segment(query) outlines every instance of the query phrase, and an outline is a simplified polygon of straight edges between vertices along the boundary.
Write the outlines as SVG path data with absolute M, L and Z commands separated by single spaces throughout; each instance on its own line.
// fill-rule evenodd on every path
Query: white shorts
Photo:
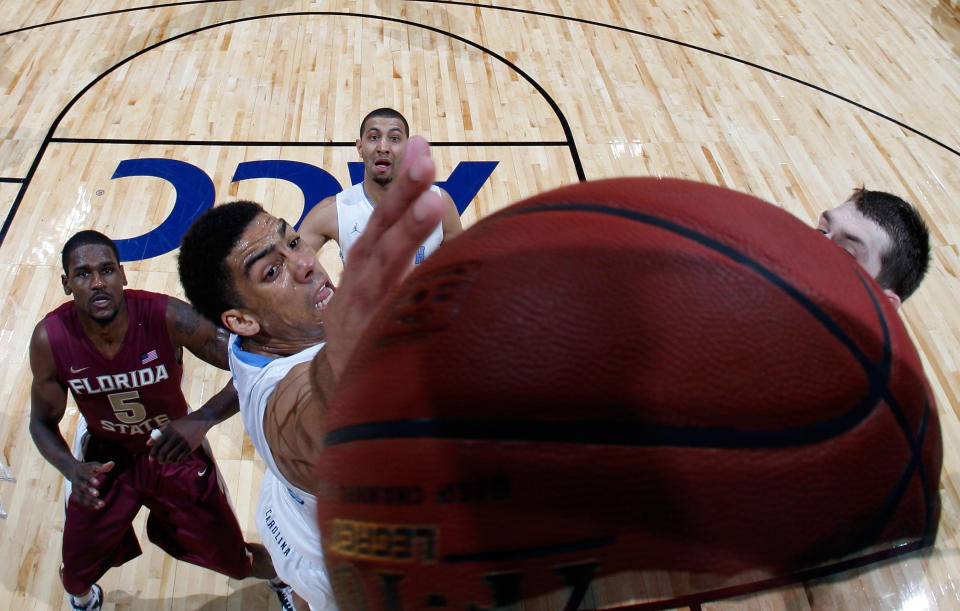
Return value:
M 289 516 L 290 491 L 267 469 L 264 474 L 257 506 L 256 521 L 257 529 L 263 544 L 269 552 L 278 577 L 291 586 L 296 594 L 308 602 L 312 611 L 337 611 L 337 607 L 323 562 L 316 562 L 316 557 L 322 558 L 320 537 L 315 520 L 307 527 L 298 516 Z M 298 548 L 315 543 L 314 558 L 305 557 Z

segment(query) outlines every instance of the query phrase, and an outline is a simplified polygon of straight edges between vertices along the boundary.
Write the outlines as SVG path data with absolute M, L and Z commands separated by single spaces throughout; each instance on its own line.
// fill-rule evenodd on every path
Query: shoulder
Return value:
M 457 235 L 463 231 L 460 215 L 455 203 L 447 191 L 440 187 L 436 187 L 445 205 L 441 223 L 444 235 L 444 241 L 452 237 Z
M 337 196 L 333 195 L 323 199 L 310 210 L 304 219 L 298 231 L 302 238 L 318 251 L 328 239 L 337 239 L 338 232 L 337 207 Z
M 35 377 L 43 374 L 55 375 L 55 368 L 53 356 L 53 350 L 46 326 L 47 316 L 36 324 L 31 337 L 29 349 L 30 364 Z
M 163 314 L 168 309 L 168 302 L 172 299 L 168 295 L 139 289 L 124 289 L 123 295 L 128 307 L 147 310 L 148 315 L 154 315 Z

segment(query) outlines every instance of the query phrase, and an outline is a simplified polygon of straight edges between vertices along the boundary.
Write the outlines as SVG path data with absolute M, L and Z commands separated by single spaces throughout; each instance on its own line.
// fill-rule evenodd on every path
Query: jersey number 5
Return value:
M 144 421 L 146 414 L 146 410 L 143 404 L 138 402 L 139 396 L 139 391 L 132 391 L 113 393 L 108 395 L 112 408 L 115 413 L 118 420 L 127 424 L 134 424 Z

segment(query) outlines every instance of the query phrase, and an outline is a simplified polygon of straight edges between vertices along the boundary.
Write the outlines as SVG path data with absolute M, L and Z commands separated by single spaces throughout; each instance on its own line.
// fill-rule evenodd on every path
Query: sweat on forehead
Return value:
M 282 239 L 287 233 L 288 225 L 286 221 L 272 216 L 266 213 L 262 213 L 247 226 L 242 238 L 234 248 L 242 258 L 244 273 L 249 274 L 251 267 L 258 261 L 276 250 L 276 238 Z

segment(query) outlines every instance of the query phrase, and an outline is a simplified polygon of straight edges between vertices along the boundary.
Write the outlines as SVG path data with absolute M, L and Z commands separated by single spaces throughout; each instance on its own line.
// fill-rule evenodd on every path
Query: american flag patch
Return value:
M 141 354 L 140 358 L 141 360 L 141 364 L 146 364 L 158 358 L 158 355 L 156 349 L 151 350 L 151 351 Z

